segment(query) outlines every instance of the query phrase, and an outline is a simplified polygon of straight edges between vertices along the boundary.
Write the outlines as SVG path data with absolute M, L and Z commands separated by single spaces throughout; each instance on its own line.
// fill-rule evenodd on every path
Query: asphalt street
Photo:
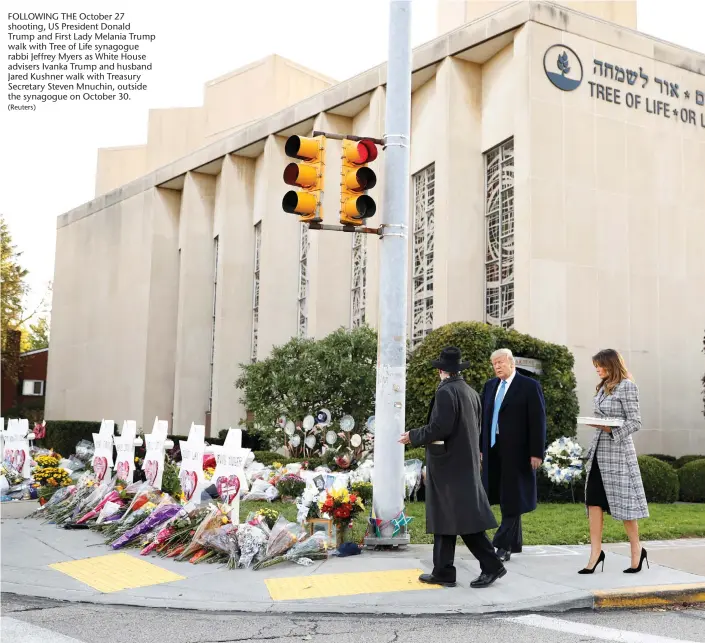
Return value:
M 354 613 L 337 616 L 242 614 L 76 604 L 2 594 L 1 640 L 28 643 L 103 643 L 110 640 L 123 640 L 135 643 L 152 643 L 159 640 L 174 643 L 232 643 L 244 641 L 338 643 L 425 643 L 484 642 L 535 640 L 550 643 L 574 643 L 590 641 L 618 641 L 629 643 L 705 642 L 705 609 L 673 609 L 666 611 L 615 612 L 578 612 L 550 615 L 523 614 L 504 617 L 406 617 L 402 618 L 358 617 Z

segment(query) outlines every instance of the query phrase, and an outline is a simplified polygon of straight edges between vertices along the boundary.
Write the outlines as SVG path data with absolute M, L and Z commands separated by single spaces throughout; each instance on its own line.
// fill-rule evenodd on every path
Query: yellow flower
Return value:
M 228 524 L 228 518 L 225 516 L 223 516 L 222 519 L 222 524 Z
M 274 462 L 272 466 L 273 466 L 274 469 L 280 469 L 282 468 L 282 464 L 278 462 Z

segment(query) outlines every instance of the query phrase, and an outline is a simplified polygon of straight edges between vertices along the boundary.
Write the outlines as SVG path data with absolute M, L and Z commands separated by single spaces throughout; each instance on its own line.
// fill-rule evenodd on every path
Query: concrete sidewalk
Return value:
M 111 551 L 91 530 L 66 530 L 31 519 L 7 518 L 4 511 L 1 529 L 2 576 L 0 585 L 3 592 L 73 601 L 204 610 L 286 613 L 293 612 L 426 615 L 433 614 L 477 614 L 525 611 L 562 611 L 579 608 L 637 607 L 687 602 L 705 603 L 705 539 L 645 543 L 652 567 L 632 576 L 621 571 L 630 565 L 628 545 L 606 545 L 606 570 L 587 577 L 576 573 L 588 560 L 587 546 L 526 547 L 523 554 L 513 556 L 507 566 L 509 573 L 490 588 L 472 591 L 468 583 L 479 574 L 478 564 L 464 547 L 457 547 L 458 587 L 451 589 L 429 588 L 414 581 L 420 572 L 431 570 L 431 546 L 420 545 L 396 552 L 366 552 L 353 558 L 332 558 L 309 567 L 286 563 L 258 571 L 226 569 L 210 564 L 195 565 L 154 557 L 142 557 L 134 550 Z M 92 558 L 96 560 L 64 566 L 65 573 L 49 566 Z

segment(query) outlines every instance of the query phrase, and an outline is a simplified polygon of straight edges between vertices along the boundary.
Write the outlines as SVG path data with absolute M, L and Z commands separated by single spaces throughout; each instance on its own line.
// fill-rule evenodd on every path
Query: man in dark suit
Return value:
M 482 395 L 483 413 L 481 443 L 483 466 L 483 484 L 491 504 L 501 504 L 502 522 L 492 542 L 501 560 L 509 561 L 512 553 L 520 553 L 523 545 L 521 515 L 535 510 L 537 503 L 536 472 L 544 459 L 546 435 L 546 419 L 544 398 L 540 383 L 516 372 L 514 356 L 508 349 L 501 349 L 492 353 L 491 360 L 496 377 L 488 381 L 483 388 Z
M 469 366 L 469 362 L 462 362 L 460 349 L 450 346 L 441 352 L 440 359 L 431 363 L 438 370 L 441 380 L 430 408 L 426 426 L 406 432 L 399 441 L 417 447 L 426 445 L 426 532 L 434 535 L 433 572 L 419 576 L 421 582 L 446 586 L 456 586 L 454 559 L 457 538 L 459 534 L 467 546 L 480 563 L 481 575 L 469 585 L 473 588 L 486 588 L 507 572 L 484 531 L 495 528 L 497 524 L 482 485 L 479 443 L 481 420 L 481 407 L 479 395 L 458 374 Z

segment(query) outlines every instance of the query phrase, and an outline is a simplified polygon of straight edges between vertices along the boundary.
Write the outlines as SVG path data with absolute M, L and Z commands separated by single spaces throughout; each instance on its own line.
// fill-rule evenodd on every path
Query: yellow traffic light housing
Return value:
M 376 145 L 373 141 L 366 139 L 355 141 L 343 139 L 342 146 L 341 190 L 340 221 L 343 225 L 352 226 L 361 226 L 367 218 L 374 216 L 376 212 L 376 203 L 366 192 L 374 187 L 377 181 L 376 174 L 371 168 L 367 167 L 367 163 L 372 162 L 377 158 L 378 151 Z
M 287 156 L 301 160 L 301 163 L 290 163 L 286 167 L 282 176 L 286 184 L 302 188 L 302 191 L 289 191 L 283 196 L 282 207 L 285 212 L 298 215 L 301 222 L 321 222 L 323 218 L 323 211 L 322 204 L 324 185 L 325 147 L 325 136 L 320 136 L 313 138 L 303 137 L 294 135 L 288 138 L 285 145 L 285 152 Z

